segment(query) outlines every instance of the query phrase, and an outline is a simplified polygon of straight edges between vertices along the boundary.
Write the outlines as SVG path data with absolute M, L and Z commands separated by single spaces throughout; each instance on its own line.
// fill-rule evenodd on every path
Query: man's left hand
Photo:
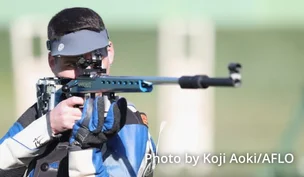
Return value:
M 124 125 L 126 121 L 127 102 L 125 98 L 121 98 L 117 100 L 111 104 L 106 117 L 104 117 L 105 109 L 105 104 L 103 96 L 99 96 L 95 98 L 90 98 L 85 101 L 82 115 L 81 119 L 76 122 L 74 126 L 72 131 L 72 135 L 70 139 L 70 144 L 73 146 L 78 146 L 84 149 L 92 147 L 92 148 L 96 148 L 101 147 L 102 144 L 108 140 L 108 138 L 118 133 L 119 131 Z

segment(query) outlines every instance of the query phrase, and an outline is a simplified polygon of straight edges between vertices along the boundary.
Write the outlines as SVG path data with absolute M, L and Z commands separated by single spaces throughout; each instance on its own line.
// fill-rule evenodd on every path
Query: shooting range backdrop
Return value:
M 108 26 L 115 49 L 115 63 L 112 70 L 113 75 L 158 75 L 158 52 L 159 36 L 158 25 L 162 19 L 169 17 L 173 19 L 193 19 L 199 21 L 209 20 L 215 25 L 214 76 L 227 76 L 227 65 L 231 62 L 240 62 L 243 66 L 242 74 L 243 84 L 241 89 L 225 88 L 212 88 L 215 94 L 213 127 L 214 135 L 213 139 L 215 152 L 234 153 L 275 152 L 279 150 L 295 154 L 295 162 L 291 165 L 283 165 L 287 168 L 271 168 L 275 165 L 259 164 L 225 164 L 220 167 L 214 167 L 211 173 L 206 176 L 222 176 L 304 176 L 301 163 L 304 143 L 301 128 L 303 124 L 303 86 L 304 82 L 303 71 L 304 62 L 303 58 L 304 50 L 304 13 L 302 9 L 304 2 L 298 1 L 264 0 L 253 1 L 248 0 L 242 1 L 235 0 L 229 1 L 211 0 L 165 1 L 157 0 L 152 2 L 140 1 L 92 1 L 64 1 L 54 0 L 47 5 L 42 1 L 35 0 L 21 1 L 7 1 L 1 0 L 0 15 L 0 73 L 1 97 L 0 108 L 1 116 L 0 131 L 1 137 L 16 119 L 16 100 L 21 101 L 14 94 L 14 89 L 24 87 L 14 83 L 12 65 L 12 43 L 10 31 L 11 23 L 22 17 L 29 16 L 38 16 L 47 20 L 55 13 L 65 7 L 80 6 L 90 7 L 99 12 Z M 161 89 L 156 86 L 153 92 L 148 94 L 124 94 L 140 109 L 147 113 L 152 134 L 156 139 L 159 131 L 159 124 L 157 116 L 157 105 L 160 101 L 156 96 Z M 33 53 L 39 52 L 36 42 Z M 155 176 L 162 176 L 162 172 L 157 171 Z M 192 128 L 185 125 L 184 131 Z M 24 80 L 29 79 L 24 74 Z M 23 57 L 18 58 L 21 62 Z M 21 34 L 23 29 L 19 29 Z M 202 70 L 200 74 L 205 74 Z

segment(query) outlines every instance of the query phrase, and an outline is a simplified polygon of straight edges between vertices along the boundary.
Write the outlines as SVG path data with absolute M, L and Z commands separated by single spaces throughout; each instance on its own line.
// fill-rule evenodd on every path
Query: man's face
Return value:
M 74 79 L 75 78 L 83 73 L 83 69 L 76 67 L 76 64 L 79 59 L 80 58 L 76 56 L 74 57 L 63 56 L 59 58 L 55 58 L 51 56 L 49 56 L 49 65 L 52 71 L 56 77 L 61 77 Z M 110 71 L 110 66 L 113 61 L 114 53 L 114 51 L 111 46 L 108 49 L 108 57 L 104 57 L 103 56 L 102 61 L 103 69 L 104 67 L 109 75 Z M 84 58 L 89 60 L 92 58 L 92 54 L 90 53 L 86 53 L 88 54 L 83 55 Z

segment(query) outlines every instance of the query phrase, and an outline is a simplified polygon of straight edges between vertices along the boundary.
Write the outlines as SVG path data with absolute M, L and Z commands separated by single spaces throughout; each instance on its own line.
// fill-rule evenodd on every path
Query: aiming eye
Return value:
M 77 62 L 77 66 L 83 69 L 84 69 L 91 65 L 91 61 L 89 60 L 84 59 L 86 58 L 80 57 L 78 61 Z

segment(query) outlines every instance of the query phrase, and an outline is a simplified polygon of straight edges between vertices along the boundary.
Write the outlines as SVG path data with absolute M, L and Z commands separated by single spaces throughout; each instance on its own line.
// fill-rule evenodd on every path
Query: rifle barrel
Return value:
M 109 77 L 117 77 L 125 79 L 135 79 L 142 80 L 153 83 L 153 85 L 163 85 L 174 84 L 178 84 L 178 82 L 179 78 L 177 77 L 166 77 L 150 76 L 106 76 Z
M 109 77 L 118 77 L 126 79 L 136 79 L 143 80 L 149 82 L 150 82 L 154 85 L 164 85 L 175 84 L 180 86 L 181 88 L 186 89 L 207 88 L 210 86 L 229 87 L 237 87 L 239 86 L 241 81 L 237 79 L 234 79 L 230 77 L 222 78 L 216 78 L 218 77 L 213 78 L 209 77 L 206 75 L 197 75 L 193 76 L 189 76 L 173 77 L 168 77 L 148 76 L 106 76 Z

